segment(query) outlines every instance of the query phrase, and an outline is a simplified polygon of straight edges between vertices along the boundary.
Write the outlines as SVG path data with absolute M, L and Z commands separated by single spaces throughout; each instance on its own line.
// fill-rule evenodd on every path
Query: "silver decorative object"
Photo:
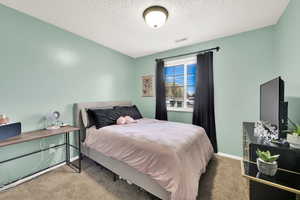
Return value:
M 254 134 L 255 136 L 259 138 L 260 142 L 264 143 L 265 144 L 270 144 L 272 140 L 277 140 L 279 139 L 279 135 L 277 127 L 268 122 L 258 121 L 255 123 Z
M 273 163 L 263 161 L 262 159 L 258 158 L 257 159 L 257 165 L 259 172 L 260 172 L 265 175 L 272 176 L 274 176 L 276 173 L 278 169 L 278 166 L 277 161 L 271 162 Z
M 51 130 L 59 129 L 61 124 L 60 120 L 59 122 L 60 114 L 58 111 L 54 111 L 53 113 L 50 113 L 45 116 L 46 125 L 46 129 Z

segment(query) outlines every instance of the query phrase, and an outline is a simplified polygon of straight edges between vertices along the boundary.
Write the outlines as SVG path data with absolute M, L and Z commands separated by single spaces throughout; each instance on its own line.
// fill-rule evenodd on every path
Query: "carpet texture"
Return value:
M 100 167 L 90 160 L 85 158 L 83 161 L 83 172 L 80 174 L 74 172 L 69 168 L 64 166 L 50 172 L 30 181 L 22 184 L 16 187 L 0 193 L 0 200 L 150 200 L 154 198 L 146 192 L 140 189 L 136 186 L 127 184 L 124 180 L 119 180 L 113 183 L 113 174 L 110 172 Z M 218 156 L 215 156 L 209 164 L 206 173 L 201 178 L 199 186 L 199 195 L 197 200 L 248 200 L 248 184 L 246 180 L 241 177 L 240 161 Z

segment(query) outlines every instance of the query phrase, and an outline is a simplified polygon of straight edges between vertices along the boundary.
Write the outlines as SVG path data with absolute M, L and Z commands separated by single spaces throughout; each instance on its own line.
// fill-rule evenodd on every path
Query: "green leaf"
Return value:
M 300 126 L 298 126 L 295 132 L 300 136 Z
M 286 133 L 292 133 L 294 131 L 290 130 L 284 130 L 281 132 Z
M 298 124 L 294 122 L 290 119 L 288 119 L 288 120 L 295 130 L 296 128 L 297 130 Z
M 276 161 L 279 157 L 279 155 L 274 155 L 272 156 L 270 152 L 271 151 L 262 151 L 258 149 L 257 149 L 256 153 L 258 157 L 262 159 L 263 161 L 268 162 L 272 162 Z
M 256 151 L 257 156 L 260 157 L 261 157 L 261 152 L 258 148 Z
M 289 123 L 289 130 L 285 131 L 283 131 L 291 134 L 296 133 L 300 136 L 300 125 L 295 122 L 294 122 L 290 119 L 288 119 Z
M 263 161 L 268 161 L 268 157 L 266 152 L 262 152 L 261 155 L 261 159 L 265 160 Z
M 277 160 L 279 157 L 279 155 L 273 155 L 275 156 L 271 156 L 269 160 L 269 162 L 273 162 Z

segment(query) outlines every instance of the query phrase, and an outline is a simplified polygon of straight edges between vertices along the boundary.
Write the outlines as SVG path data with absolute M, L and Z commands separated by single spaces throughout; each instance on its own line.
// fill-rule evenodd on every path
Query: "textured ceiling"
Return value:
M 275 24 L 284 11 L 290 0 L 50 0 L 46 1 L 40 0 L 0 0 L 0 3 L 23 12 L 64 29 L 133 57 L 138 57 L 196 43 L 210 40 L 251 30 L 266 26 Z M 161 5 L 167 8 L 169 12 L 169 18 L 166 24 L 161 28 L 156 30 L 149 27 L 144 23 L 142 16 L 143 10 L 152 5 Z M 177 43 L 175 41 L 183 38 L 188 39 Z

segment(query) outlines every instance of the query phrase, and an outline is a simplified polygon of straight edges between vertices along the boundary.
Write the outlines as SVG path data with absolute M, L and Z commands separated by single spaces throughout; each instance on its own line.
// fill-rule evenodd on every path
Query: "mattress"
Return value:
M 114 125 L 105 127 L 98 129 L 94 127 L 87 129 L 86 138 L 84 145 L 107 156 L 123 162 L 140 172 L 149 176 L 163 188 L 167 191 L 171 193 L 171 200 L 195 200 L 198 192 L 198 185 L 201 174 L 205 172 L 208 163 L 213 154 L 213 148 L 203 128 L 194 125 L 143 118 L 139 120 L 135 123 L 123 125 Z

